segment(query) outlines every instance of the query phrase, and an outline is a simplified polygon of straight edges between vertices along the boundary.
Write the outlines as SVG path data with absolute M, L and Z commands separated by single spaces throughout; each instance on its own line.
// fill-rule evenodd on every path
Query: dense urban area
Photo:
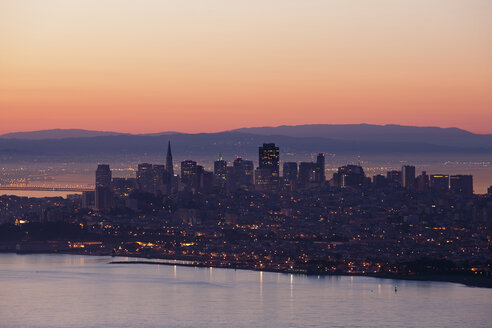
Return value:
M 400 170 L 389 171 L 386 175 L 366 176 L 361 165 L 342 165 L 332 177 L 325 177 L 325 156 L 320 152 L 315 162 L 283 162 L 281 175 L 279 147 L 271 143 L 259 147 L 258 167 L 254 168 L 253 161 L 236 158 L 231 165 L 221 158 L 214 162 L 214 171 L 208 171 L 194 161 L 186 160 L 180 163 L 180 172 L 175 172 L 170 143 L 165 164 L 139 163 L 135 178 L 113 178 L 110 165 L 98 164 L 95 176 L 95 190 L 62 197 L 32 198 L 0 195 L 0 251 L 24 253 L 45 252 L 123 256 L 177 260 L 180 265 L 208 266 L 308 274 L 346 274 L 413 279 L 449 280 L 472 285 L 492 287 L 491 266 L 492 186 L 485 195 L 473 194 L 473 179 L 472 175 L 416 174 L 414 166 L 406 165 Z

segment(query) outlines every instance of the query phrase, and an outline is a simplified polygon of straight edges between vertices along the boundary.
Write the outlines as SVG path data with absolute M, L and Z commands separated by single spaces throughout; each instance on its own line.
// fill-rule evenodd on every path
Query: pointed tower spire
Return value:
M 168 142 L 168 146 L 166 160 L 166 169 L 172 178 L 173 175 L 174 177 L 173 166 L 173 162 L 171 150 L 171 145 L 169 140 Z

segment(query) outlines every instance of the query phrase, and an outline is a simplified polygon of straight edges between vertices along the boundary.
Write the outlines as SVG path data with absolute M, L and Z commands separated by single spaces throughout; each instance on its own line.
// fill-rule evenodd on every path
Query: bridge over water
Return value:
M 0 190 L 7 191 L 5 190 L 27 191 L 47 191 L 68 192 L 77 192 L 92 191 L 95 189 L 92 187 L 72 187 L 68 186 L 64 187 L 57 187 L 35 186 L 1 186 L 0 184 Z

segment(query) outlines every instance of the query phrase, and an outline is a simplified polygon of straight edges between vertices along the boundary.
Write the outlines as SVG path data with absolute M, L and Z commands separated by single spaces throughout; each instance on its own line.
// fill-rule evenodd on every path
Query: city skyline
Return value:
M 54 1 L 46 2 L 1 0 L 0 5 L 0 41 L 5 48 L 0 55 L 0 69 L 4 78 L 0 81 L 0 131 L 5 132 L 47 129 L 61 127 L 113 130 L 137 133 L 176 130 L 186 132 L 209 132 L 248 126 L 314 123 L 393 123 L 422 126 L 459 127 L 478 133 L 491 133 L 489 122 L 492 118 L 492 109 L 491 20 L 492 7 L 489 1 L 379 1 L 375 2 L 315 1 L 308 5 L 300 1 L 283 1 L 235 3 L 217 0 L 178 3 L 167 1 L 148 1 L 145 6 L 136 1 Z

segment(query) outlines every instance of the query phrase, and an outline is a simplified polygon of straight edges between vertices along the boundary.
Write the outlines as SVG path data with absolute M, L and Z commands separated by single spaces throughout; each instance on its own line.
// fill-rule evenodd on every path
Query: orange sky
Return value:
M 267 0 L 234 1 L 228 0 L 147 1 L 127 0 L 0 0 L 0 133 L 53 128 L 79 128 L 133 132 L 154 132 L 170 130 L 189 132 L 207 132 L 250 126 L 315 123 L 353 123 L 396 124 L 445 127 L 456 126 L 480 133 L 492 133 L 492 0 L 414 0 L 410 1 L 378 0 L 298 0 Z

